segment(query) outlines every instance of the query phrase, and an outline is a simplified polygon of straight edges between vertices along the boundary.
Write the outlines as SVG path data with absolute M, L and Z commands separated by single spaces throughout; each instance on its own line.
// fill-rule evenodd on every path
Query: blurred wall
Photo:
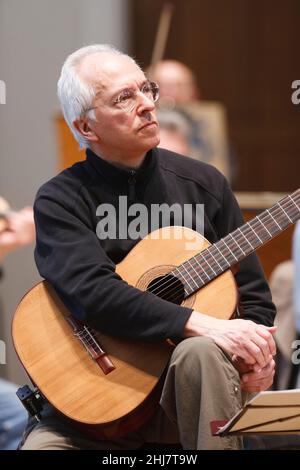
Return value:
M 172 0 L 171 3 L 175 6 L 164 58 L 173 58 L 184 62 L 196 72 L 203 99 L 221 101 L 227 109 L 231 144 L 237 160 L 238 176 L 235 181 L 235 189 L 239 191 L 292 191 L 299 187 L 300 151 L 299 131 L 300 127 L 300 105 L 293 104 L 291 98 L 293 91 L 291 87 L 293 81 L 300 79 L 299 45 L 300 41 L 300 0 L 187 0 Z M 133 16 L 133 51 L 140 63 L 149 65 L 159 18 L 165 0 L 132 0 Z
M 39 186 L 55 174 L 58 160 L 55 132 L 53 118 L 59 108 L 56 96 L 56 85 L 61 66 L 66 56 L 77 48 L 95 42 L 111 43 L 128 53 L 129 49 L 129 17 L 127 0 L 28 0 L 0 0 L 0 79 L 6 83 L 6 104 L 0 104 L 0 193 L 16 208 L 20 208 L 27 204 L 32 204 L 36 192 Z M 4 264 L 5 276 L 1 283 L 0 290 L 2 306 L 0 324 L 0 340 L 5 340 L 7 346 L 6 365 L 0 365 L 0 375 L 20 383 L 27 380 L 12 348 L 10 331 L 11 317 L 19 300 L 30 287 L 39 280 L 33 260 L 33 248 L 27 248 L 9 255 Z

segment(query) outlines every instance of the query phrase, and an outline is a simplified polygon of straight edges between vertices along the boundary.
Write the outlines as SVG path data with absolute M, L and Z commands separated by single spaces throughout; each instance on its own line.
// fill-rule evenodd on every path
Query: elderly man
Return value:
M 129 233 L 124 236 L 115 230 L 105 233 L 105 224 L 99 220 L 99 207 L 107 203 L 115 208 L 114 227 L 122 227 L 127 216 L 119 210 L 119 196 L 126 197 L 130 208 L 138 202 L 149 211 L 156 205 L 189 204 L 194 208 L 191 228 L 195 228 L 195 207 L 198 202 L 204 204 L 204 229 L 206 238 L 214 242 L 241 224 L 242 216 L 224 176 L 210 166 L 158 148 L 159 133 L 154 104 L 158 97 L 158 86 L 148 80 L 133 59 L 110 46 L 94 45 L 80 49 L 66 59 L 58 85 L 58 92 L 65 118 L 81 146 L 87 148 L 87 159 L 64 171 L 43 186 L 38 193 L 35 204 L 35 216 L 37 232 L 36 261 L 40 274 L 52 284 L 73 314 L 95 329 L 121 338 L 140 339 L 156 342 L 169 338 L 179 338 L 168 366 L 158 412 L 138 429 L 120 438 L 108 441 L 92 439 L 72 427 L 50 409 L 39 424 L 31 427 L 23 444 L 22 449 L 136 449 L 145 442 L 180 443 L 184 449 L 236 449 L 242 446 L 238 437 L 220 438 L 211 436 L 210 421 L 217 419 L 229 419 L 241 406 L 241 389 L 250 392 L 264 390 L 272 384 L 275 348 L 272 325 L 275 313 L 268 287 L 254 254 L 241 262 L 240 270 L 236 277 L 244 310 L 244 319 L 224 320 L 210 317 L 187 306 L 178 305 L 128 285 L 114 270 L 138 241 Z

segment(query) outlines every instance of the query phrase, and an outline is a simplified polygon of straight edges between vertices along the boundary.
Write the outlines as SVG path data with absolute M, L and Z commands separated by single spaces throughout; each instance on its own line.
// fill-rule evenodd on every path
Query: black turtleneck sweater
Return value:
M 115 265 L 121 261 L 139 240 L 127 239 L 100 239 L 96 233 L 100 218 L 95 214 L 100 204 L 108 203 L 116 208 L 116 230 L 118 234 L 119 215 L 118 210 L 119 196 L 128 196 L 129 204 L 142 202 L 149 210 L 152 204 L 198 204 L 204 204 L 204 235 L 212 244 L 243 223 L 241 213 L 225 178 L 213 167 L 162 149 L 154 149 L 147 154 L 141 167 L 136 170 L 122 168 L 109 164 L 87 149 L 87 159 L 64 171 L 42 186 L 37 195 L 34 208 L 37 234 L 37 243 L 35 253 L 36 263 L 41 276 L 53 284 L 60 296 L 73 314 L 95 329 L 124 338 L 136 338 L 154 340 L 171 337 L 181 337 L 184 326 L 192 312 L 190 308 L 182 307 L 130 286 L 115 273 Z M 245 318 L 267 325 L 272 325 L 275 313 L 269 290 L 255 253 L 241 262 L 239 271 L 236 277 Z

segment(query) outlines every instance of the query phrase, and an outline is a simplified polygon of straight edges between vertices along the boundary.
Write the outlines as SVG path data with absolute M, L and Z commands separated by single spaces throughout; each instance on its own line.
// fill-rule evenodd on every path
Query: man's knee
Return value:
M 203 336 L 201 337 L 191 337 L 184 340 L 178 344 L 173 353 L 172 357 L 171 362 L 175 362 L 184 361 L 187 357 L 190 362 L 193 358 L 201 360 L 208 359 L 215 360 L 221 354 L 223 354 L 221 350 L 212 339 Z
M 200 377 L 203 374 L 212 378 L 222 377 L 227 380 L 239 383 L 239 375 L 229 357 L 212 339 L 205 337 L 192 337 L 184 340 L 178 344 L 173 353 L 170 362 L 169 369 L 175 372 L 175 370 L 181 371 L 180 374 L 187 375 L 191 377 L 196 376 Z

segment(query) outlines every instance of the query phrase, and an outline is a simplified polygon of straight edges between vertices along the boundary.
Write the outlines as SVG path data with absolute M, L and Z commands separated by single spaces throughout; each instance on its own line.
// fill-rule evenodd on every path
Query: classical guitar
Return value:
M 67 419 L 96 435 L 117 436 L 134 429 L 149 417 L 157 400 L 160 382 L 174 346 L 170 341 L 152 343 L 125 341 L 94 331 L 77 321 L 64 306 L 51 285 L 44 281 L 35 286 L 21 301 L 14 316 L 12 329 L 15 348 L 20 359 L 31 379 L 49 402 Z M 189 306 L 202 313 L 230 320 L 235 312 L 238 298 L 235 280 L 231 270 L 233 266 L 284 230 L 300 217 L 300 188 L 242 226 L 212 245 L 196 232 L 184 227 L 164 227 L 141 240 L 117 267 L 117 271 L 124 280 L 142 290 L 149 290 L 154 294 L 175 303 Z M 190 243 L 193 235 L 193 250 L 186 250 L 186 243 Z

